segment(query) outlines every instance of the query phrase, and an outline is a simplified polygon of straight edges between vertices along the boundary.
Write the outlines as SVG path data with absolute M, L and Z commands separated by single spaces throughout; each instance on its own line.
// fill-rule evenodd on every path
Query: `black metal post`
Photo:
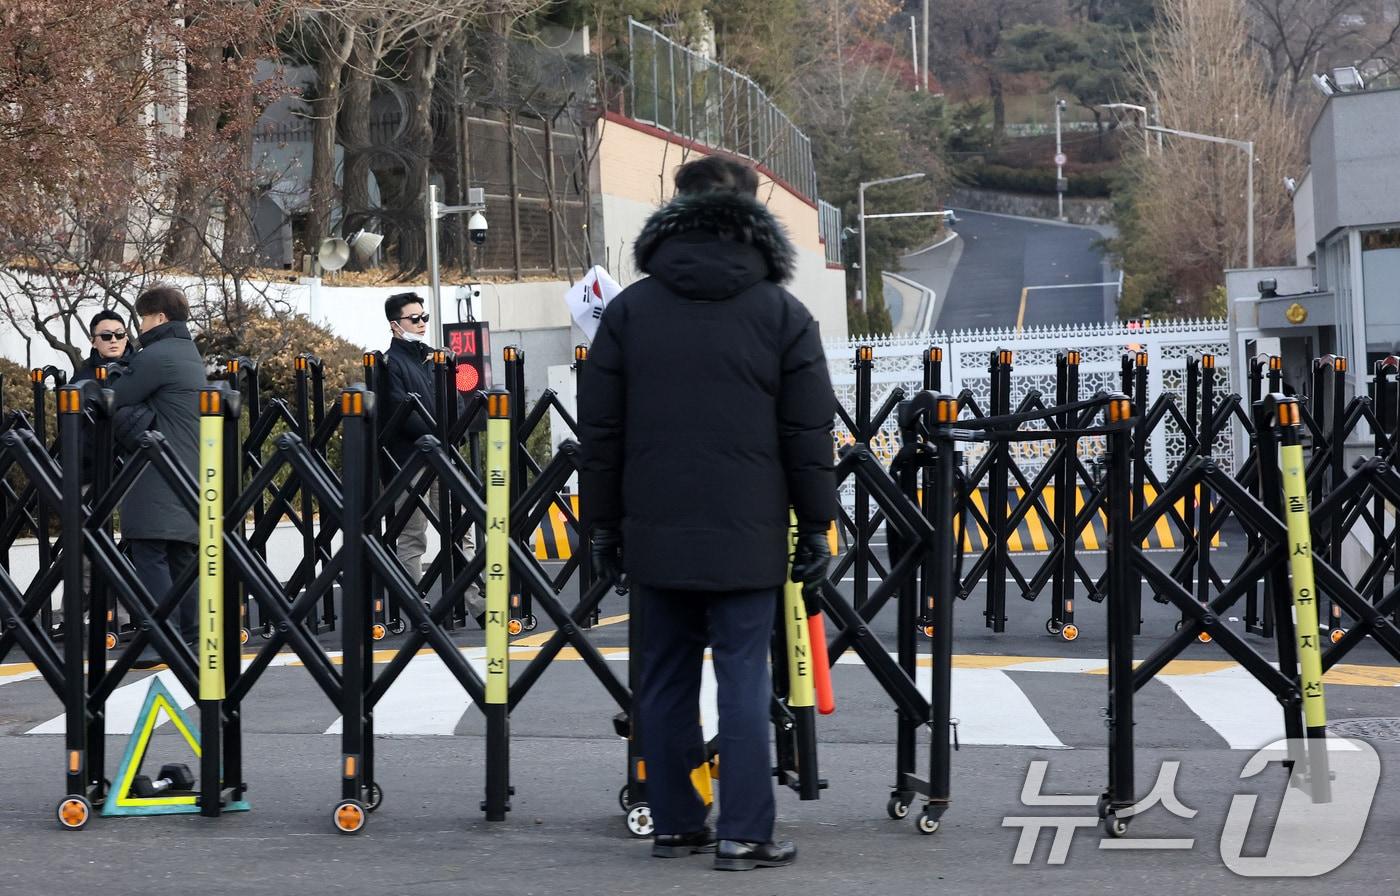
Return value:
M 858 477 L 854 485 L 854 502 L 853 513 L 855 529 L 854 538 L 855 557 L 853 567 L 853 606 L 859 612 L 864 608 L 869 596 L 870 542 L 870 496 Z M 873 348 L 863 344 L 857 348 L 853 365 L 855 369 L 855 423 L 858 431 L 852 434 L 856 443 L 869 443 L 874 434 L 870 431 L 871 423 Z
M 1108 435 L 1109 473 L 1107 478 L 1108 500 L 1108 589 L 1109 771 L 1107 797 L 1099 805 L 1108 825 L 1121 825 L 1114 811 L 1135 804 L 1133 709 L 1133 644 L 1137 621 L 1131 599 L 1132 587 L 1128 580 L 1137 578 L 1133 570 L 1132 553 L 1139 548 L 1130 537 L 1131 511 L 1129 477 L 1130 449 L 1133 421 L 1133 407 L 1125 395 L 1110 396 L 1108 407 Z

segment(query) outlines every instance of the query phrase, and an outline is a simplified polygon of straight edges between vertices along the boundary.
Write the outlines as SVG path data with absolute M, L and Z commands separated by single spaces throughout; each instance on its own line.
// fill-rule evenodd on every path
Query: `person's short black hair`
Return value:
M 98 324 L 104 321 L 114 321 L 120 324 L 126 324 L 121 315 L 112 309 L 104 309 L 94 314 L 89 323 L 89 333 L 94 333 Z
M 675 172 L 674 181 L 677 192 L 684 194 L 711 192 L 730 192 L 753 196 L 758 192 L 759 180 L 753 167 L 725 154 L 712 154 L 684 163 Z
M 395 321 L 401 318 L 403 307 L 413 303 L 424 304 L 424 299 L 415 292 L 405 292 L 392 295 L 386 299 L 384 308 L 386 317 L 389 321 Z
M 190 314 L 189 304 L 182 290 L 171 284 L 162 283 L 149 288 L 140 294 L 134 304 L 135 312 L 141 316 L 158 313 L 164 314 L 169 321 L 188 321 Z

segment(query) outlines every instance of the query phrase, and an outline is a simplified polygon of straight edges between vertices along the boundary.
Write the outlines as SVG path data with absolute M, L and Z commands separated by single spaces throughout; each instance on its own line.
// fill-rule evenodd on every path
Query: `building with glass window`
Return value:
M 1367 393 L 1377 362 L 1400 353 L 1400 89 L 1337 91 L 1326 99 L 1310 131 L 1308 151 L 1309 167 L 1294 183 L 1257 185 L 1260 190 L 1292 188 L 1297 266 L 1227 271 L 1237 391 L 1247 394 L 1242 378 L 1246 360 L 1261 353 L 1276 354 L 1283 358 L 1285 379 L 1300 391 L 1306 391 L 1313 358 L 1330 353 L 1348 358 L 1347 396 Z

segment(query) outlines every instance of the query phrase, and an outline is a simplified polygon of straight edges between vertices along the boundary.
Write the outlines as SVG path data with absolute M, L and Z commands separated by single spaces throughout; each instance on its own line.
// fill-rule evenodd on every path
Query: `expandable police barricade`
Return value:
M 384 796 L 374 776 L 373 709 L 422 646 L 430 647 L 487 716 L 485 814 L 499 820 L 509 808 L 509 716 L 564 647 L 573 647 L 624 713 L 619 730 L 630 736 L 624 809 L 646 808 L 630 693 L 586 635 L 613 583 L 594 580 L 586 564 L 587 532 L 578 531 L 573 560 L 551 580 L 527 544 L 551 506 L 578 525 L 560 489 L 577 467 L 577 446 L 567 440 L 543 469 L 525 456 L 523 438 L 557 402 L 549 395 L 524 414 L 522 355 L 507 350 L 509 392 L 471 395 L 461 407 L 442 396 L 433 410 L 411 397 L 382 420 L 374 399 L 383 358 L 366 356 L 367 386 L 347 390 L 323 413 L 299 397 L 296 410 L 270 403 L 243 432 L 243 394 L 258 400 L 252 364 L 233 363 L 228 388 L 204 390 L 200 404 L 211 452 L 192 476 L 155 433 L 117 470 L 100 463 L 84 492 L 83 445 L 111 454 L 110 396 L 97 384 L 60 388 L 56 447 L 44 444 L 43 371 L 35 373 L 36 422 L 7 415 L 0 447 L 0 476 L 22 470 L 24 488 L 0 488 L 0 559 L 21 530 L 48 538 L 44 512 L 58 512 L 61 524 L 39 575 L 24 592 L 0 569 L 0 659 L 19 646 L 65 703 L 66 794 L 57 814 L 64 827 L 81 827 L 114 787 L 106 780 L 102 712 L 106 699 L 143 649 L 152 646 L 199 703 L 203 743 L 198 811 L 210 815 L 245 805 L 240 710 L 279 651 L 289 646 L 342 716 L 341 800 L 332 813 L 338 830 L 357 832 Z M 896 781 L 887 809 L 898 818 L 922 795 L 919 830 L 936 831 L 950 801 L 952 602 L 984 576 L 1003 583 L 1010 573 L 1031 601 L 1053 582 L 1049 631 L 1070 638 L 1076 578 L 1093 599 L 1108 600 L 1110 779 L 1099 809 L 1111 834 L 1121 834 L 1132 798 L 1132 694 L 1195 638 L 1216 640 L 1281 699 L 1291 733 L 1320 734 L 1326 717 L 1308 702 L 1321 674 L 1368 635 L 1400 660 L 1400 588 L 1384 586 L 1398 574 L 1396 531 L 1386 529 L 1385 508 L 1400 501 L 1396 473 L 1400 395 L 1393 361 L 1377 367 L 1376 394 L 1341 407 L 1343 358 L 1319 359 L 1311 407 L 1277 397 L 1216 400 L 1211 356 L 1188 363 L 1185 409 L 1162 395 L 1140 416 L 1126 395 L 1078 399 L 1077 357 L 1064 352 L 1053 407 L 1031 392 L 1010 409 L 1010 351 L 991 356 L 993 397 L 985 415 L 970 396 L 892 393 L 874 413 L 868 400 L 844 420 L 862 437 L 841 452 L 836 473 L 865 497 L 841 523 L 851 542 L 821 589 L 821 604 L 834 623 L 828 662 L 855 649 L 897 708 Z M 202 521 L 222 519 L 221 532 L 201 532 L 201 551 L 218 551 L 223 562 L 188 571 L 165 596 L 145 592 L 112 535 L 111 518 L 122 497 L 148 469 L 176 487 Z M 820 794 L 814 722 L 800 663 L 774 673 L 779 778 L 808 799 Z M 1141 668 L 1131 667 L 1143 578 L 1157 599 L 1178 605 L 1183 622 Z M 418 583 L 406 576 L 391 547 L 415 505 L 440 532 L 442 548 Z M 466 588 L 483 583 L 487 602 L 486 674 L 478 675 L 448 634 L 464 620 Z M 1032 512 L 1052 525 L 1055 548 L 1027 578 L 1004 547 L 1009 531 Z M 1252 632 L 1277 640 L 1278 668 L 1220 623 L 1222 611 L 1252 593 L 1260 580 L 1266 589 Z M 1146 470 L 1146 437 L 1166 420 L 1189 434 L 1186 458 L 1163 482 Z M 286 519 L 311 549 L 287 582 L 278 581 L 264 558 L 269 532 Z M 538 606 L 556 629 L 512 682 L 507 635 L 522 630 Z M 1374 557 L 1355 588 L 1337 570 L 1341 538 L 1359 524 L 1371 531 Z M 431 427 L 400 470 L 381 448 L 385 430 L 416 413 Z M 204 623 L 197 654 L 181 641 L 171 613 L 199 575 Z M 1247 427 L 1252 445 L 1238 476 L 1216 464 L 1210 447 L 1230 420 Z M 1245 558 L 1226 583 L 1209 549 L 1229 519 L 1250 537 Z M 1076 558 L 1076 545 L 1095 516 L 1107 524 L 1107 571 L 1095 581 Z M 1172 569 L 1160 568 L 1143 553 L 1147 537 L 1162 525 L 1176 527 L 1187 547 Z M 1313 558 L 1314 587 L 1301 567 L 1285 573 L 1282 556 L 1310 528 L 1326 550 Z M 1010 454 L 1011 441 L 1054 441 L 1049 461 L 1034 477 L 1023 474 Z M 1344 441 L 1363 424 L 1374 434 L 1375 456 L 1348 472 L 1341 457 Z M 868 439 L 893 414 L 902 444 L 888 471 L 875 457 Z M 964 577 L 959 557 L 973 525 L 1003 546 L 983 553 Z M 871 631 L 871 622 L 892 603 L 898 619 L 893 657 Z M 915 684 L 920 631 L 931 639 L 932 690 L 926 697 Z M 1145 406 L 1145 355 L 1125 357 L 1123 383 Z M 134 620 L 129 643 L 111 643 L 106 619 L 119 606 Z M 248 664 L 238 656 L 243 614 L 265 637 Z M 1281 364 L 1251 364 L 1251 391 L 1280 385 Z M 862 572 L 849 602 L 836 587 L 846 572 L 864 566 L 880 573 L 873 591 Z M 994 630 L 1006 620 L 1005 594 L 989 588 L 985 620 Z M 1290 615 L 1309 597 L 1328 600 L 1323 625 Z M 922 725 L 931 726 L 928 776 L 916 770 L 916 737 Z M 991 446 L 966 474 L 956 449 L 959 441 Z M 775 637 L 776 656 L 797 656 L 799 635 L 784 626 Z M 44 613 L 61 579 L 64 627 L 58 633 Z M 404 636 L 377 671 L 373 645 L 395 631 Z M 645 613 L 633 598 L 629 642 L 635 659 Z M 341 668 L 317 635 L 338 626 Z M 870 550 L 878 529 L 889 534 L 888 566 Z M 933 350 L 926 354 L 925 386 L 942 384 Z M 573 572 L 579 575 L 577 603 L 569 608 L 562 595 Z M 1293 511 L 1299 496 L 1313 511 L 1305 530 Z M 447 386 L 448 358 L 432 358 L 439 386 Z M 972 496 L 984 485 L 1001 496 L 979 508 Z M 341 437 L 340 472 L 327 463 L 329 445 Z M 470 555 L 460 545 L 472 527 L 484 535 Z M 83 560 L 93 567 L 93 584 L 83 606 Z M 1103 444 L 1102 463 L 1084 463 L 1084 448 Z M 484 459 L 473 433 L 486 415 Z M 645 833 L 643 811 L 633 819 L 633 833 Z M 1317 650 L 1329 623 L 1331 646 Z

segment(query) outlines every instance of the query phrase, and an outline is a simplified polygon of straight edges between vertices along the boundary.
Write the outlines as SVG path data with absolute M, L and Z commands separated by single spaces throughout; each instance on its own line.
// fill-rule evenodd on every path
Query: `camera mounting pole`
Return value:
M 447 215 L 470 213 L 469 225 L 471 241 L 476 245 L 484 244 L 488 225 L 483 214 L 485 207 L 484 188 L 468 188 L 468 204 L 458 205 L 444 205 L 438 201 L 438 189 L 436 185 L 429 185 L 425 198 L 427 244 L 433 312 L 440 326 L 446 325 L 442 300 L 439 269 L 438 220 Z

